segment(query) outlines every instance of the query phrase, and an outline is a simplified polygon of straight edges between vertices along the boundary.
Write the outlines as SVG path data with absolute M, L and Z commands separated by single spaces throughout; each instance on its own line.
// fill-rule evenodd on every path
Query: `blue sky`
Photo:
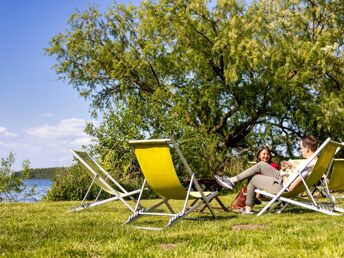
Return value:
M 22 160 L 29 159 L 33 168 L 61 166 L 70 165 L 73 157 L 69 152 L 69 148 L 79 148 L 90 141 L 89 137 L 83 133 L 85 122 L 91 120 L 88 103 L 74 90 L 65 82 L 57 80 L 57 76 L 51 68 L 54 58 L 43 55 L 43 49 L 49 46 L 48 42 L 54 35 L 67 29 L 67 18 L 77 10 L 84 11 L 90 3 L 96 3 L 101 9 L 108 6 L 114 1 L 106 0 L 91 1 L 73 0 L 2 0 L 0 12 L 0 29 L 1 33 L 0 50 L 0 157 L 4 157 L 13 151 L 16 161 L 13 167 L 16 170 L 21 169 Z M 117 1 L 125 4 L 127 1 Z
M 49 41 L 52 37 L 68 28 L 67 21 L 68 17 L 77 10 L 81 11 L 86 10 L 90 3 L 94 3 L 102 9 L 111 5 L 114 0 L 96 0 L 92 1 L 74 0 L 1 0 L 0 19 L 0 29 L 1 33 L 0 48 L 0 157 L 6 157 L 10 152 L 14 153 L 16 161 L 12 169 L 19 170 L 24 159 L 30 160 L 31 168 L 66 166 L 71 164 L 72 156 L 69 151 L 70 148 L 79 148 L 84 144 L 90 143 L 90 139 L 83 131 L 86 121 L 92 120 L 89 114 L 89 104 L 70 86 L 65 82 L 57 80 L 57 76 L 51 68 L 54 62 L 54 58 L 43 55 L 43 49 L 49 46 Z M 133 0 L 129 2 L 137 5 L 141 0 Z M 117 0 L 117 3 L 128 3 L 129 1 Z

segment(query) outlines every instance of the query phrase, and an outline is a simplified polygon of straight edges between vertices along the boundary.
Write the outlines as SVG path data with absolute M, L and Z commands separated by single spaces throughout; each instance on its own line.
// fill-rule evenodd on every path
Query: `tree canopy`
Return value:
M 140 6 L 113 5 L 101 14 L 94 5 L 84 12 L 73 14 L 69 20 L 69 29 L 53 37 L 45 53 L 56 58 L 55 70 L 61 79 L 66 79 L 82 96 L 91 100 L 92 114 L 103 113 L 105 118 L 99 128 L 89 125 L 88 132 L 99 139 L 98 150 L 103 156 L 111 150 L 115 152 L 115 157 L 122 157 L 127 152 L 122 142 L 131 138 L 159 137 L 173 135 L 184 143 L 186 155 L 194 160 L 194 166 L 205 173 L 219 169 L 231 156 L 252 151 L 258 146 L 272 144 L 275 154 L 293 156 L 296 140 L 306 133 L 317 135 L 321 141 L 328 136 L 344 141 L 344 92 L 343 88 L 344 78 L 343 54 L 344 48 L 344 7 L 341 0 L 270 0 L 255 1 L 247 7 L 243 1 L 229 0 L 207 1 L 200 0 L 162 0 L 158 1 L 142 1 Z

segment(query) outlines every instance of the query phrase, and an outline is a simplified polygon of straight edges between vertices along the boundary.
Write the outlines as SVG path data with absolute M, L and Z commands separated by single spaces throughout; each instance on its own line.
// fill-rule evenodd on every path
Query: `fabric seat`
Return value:
M 333 141 L 329 137 L 317 150 L 311 157 L 303 162 L 301 166 L 297 167 L 297 174 L 293 175 L 288 184 L 283 187 L 278 194 L 272 194 L 262 189 L 256 189 L 256 192 L 272 198 L 258 214 L 259 216 L 269 209 L 276 207 L 279 203 L 283 202 L 286 204 L 278 211 L 281 212 L 290 204 L 303 207 L 309 209 L 330 215 L 338 215 L 337 211 L 341 212 L 343 210 L 338 207 L 335 204 L 330 198 L 329 203 L 323 204 L 317 202 L 310 191 L 310 187 L 317 185 L 322 177 L 327 171 L 333 159 L 339 148 L 343 147 L 343 144 Z M 301 172 L 316 158 L 317 158 L 314 168 L 309 174 L 302 178 Z M 285 191 L 299 175 L 301 176 L 302 182 L 290 192 Z M 308 198 L 300 198 L 299 193 L 306 192 Z
M 145 178 L 141 189 L 148 185 L 161 199 L 147 209 L 138 209 L 141 199 L 141 192 L 134 212 L 125 224 L 129 224 L 141 217 L 146 216 L 160 216 L 171 217 L 163 227 L 149 227 L 137 226 L 138 228 L 156 230 L 160 230 L 168 227 L 204 205 L 210 211 L 212 218 L 215 218 L 215 214 L 209 202 L 218 195 L 218 191 L 210 191 L 204 192 L 201 188 L 192 171 L 181 152 L 176 142 L 172 139 L 158 139 L 154 140 L 132 140 L 128 142 L 133 148 L 143 174 Z M 190 182 L 186 189 L 180 181 L 177 175 L 172 158 L 170 150 L 170 146 L 173 146 L 187 171 L 190 178 Z M 172 200 L 184 200 L 183 207 L 177 213 L 170 202 Z M 162 211 L 162 205 L 166 205 L 168 212 Z M 188 200 L 194 200 L 192 205 L 188 207 Z
M 332 199 L 333 202 L 336 202 L 336 199 L 340 199 L 344 197 L 344 159 L 334 159 L 326 175 L 321 181 L 320 184 L 316 186 L 315 192 L 319 192 L 322 196 L 325 196 Z
M 328 183 L 328 187 L 331 192 L 343 192 L 344 190 L 344 159 L 334 159 L 332 166 L 332 170 L 331 168 L 330 173 L 328 176 L 329 180 Z
M 87 153 L 84 151 L 70 150 L 73 154 L 81 163 L 92 180 L 88 189 L 82 201 L 81 205 L 72 209 L 72 211 L 78 211 L 100 205 L 111 201 L 120 200 L 129 210 L 134 211 L 134 209 L 124 198 L 128 197 L 133 200 L 136 205 L 136 201 L 133 195 L 140 193 L 140 189 L 128 192 L 124 187 L 120 184 L 106 171 Z M 100 189 L 96 198 L 94 201 L 88 202 L 86 204 L 86 199 L 93 185 L 97 185 Z M 98 200 L 100 195 L 103 190 L 111 195 L 111 197 L 104 200 Z

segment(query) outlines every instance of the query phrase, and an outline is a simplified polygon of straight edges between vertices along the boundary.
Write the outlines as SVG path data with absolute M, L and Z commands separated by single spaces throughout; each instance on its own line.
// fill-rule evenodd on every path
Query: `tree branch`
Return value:
M 219 124 L 215 126 L 209 130 L 207 130 L 211 133 L 216 133 L 218 132 L 226 125 L 228 118 L 235 114 L 235 113 L 239 110 L 235 108 L 235 109 L 232 110 L 228 112 L 223 116 L 221 118 Z

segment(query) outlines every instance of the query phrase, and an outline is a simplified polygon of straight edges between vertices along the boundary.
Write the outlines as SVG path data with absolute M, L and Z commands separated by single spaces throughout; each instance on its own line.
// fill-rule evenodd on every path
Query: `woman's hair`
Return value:
M 318 143 L 317 138 L 311 135 L 307 136 L 302 137 L 301 142 L 301 143 L 304 148 L 308 148 L 313 152 L 315 152 L 317 148 Z
M 261 161 L 259 155 L 260 157 L 260 153 L 264 150 L 266 150 L 269 154 L 270 158 L 269 162 L 271 162 L 271 157 L 272 159 L 271 155 L 271 151 L 269 147 L 265 146 L 261 147 L 258 151 L 256 155 L 256 161 L 257 163 Z

